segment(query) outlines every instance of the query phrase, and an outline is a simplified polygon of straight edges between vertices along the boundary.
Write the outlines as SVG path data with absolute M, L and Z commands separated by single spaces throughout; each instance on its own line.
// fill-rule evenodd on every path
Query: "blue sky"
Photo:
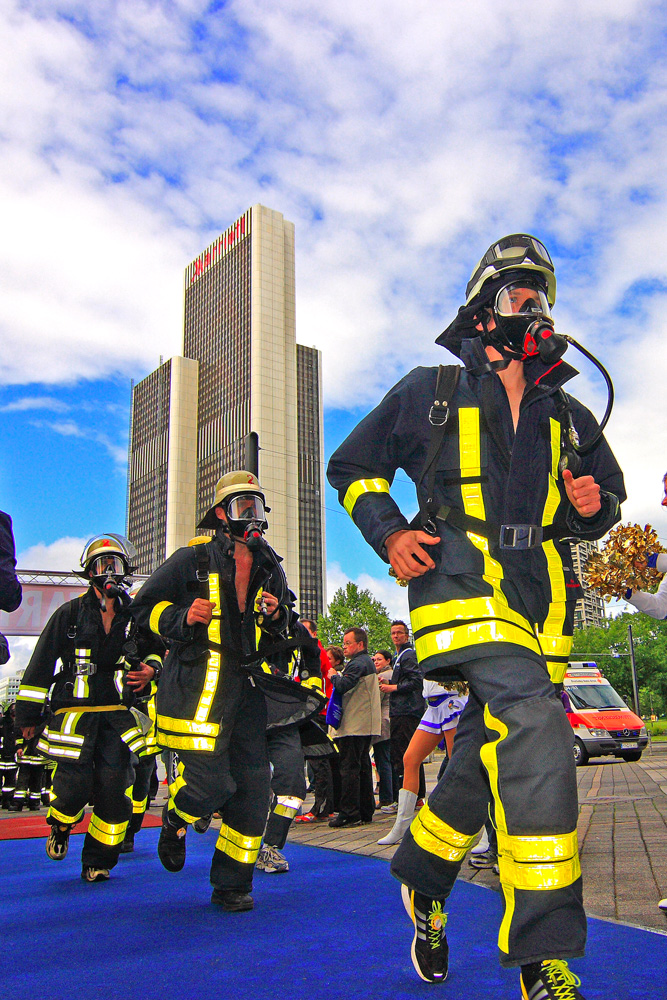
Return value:
M 201 2 L 197 0 L 96 0 L 7 0 L 0 12 L 0 198 L 3 222 L 0 258 L 0 506 L 12 514 L 23 565 L 69 568 L 83 539 L 103 528 L 123 531 L 130 378 L 138 380 L 181 347 L 183 270 L 189 261 L 248 206 L 261 201 L 295 223 L 297 254 L 297 338 L 323 350 L 327 453 L 406 369 L 451 359 L 432 342 L 458 308 L 469 272 L 491 241 L 508 232 L 533 231 L 553 250 L 559 284 L 555 323 L 605 360 L 616 385 L 617 403 L 607 435 L 627 475 L 626 520 L 652 521 L 665 540 L 667 531 L 659 505 L 661 476 L 667 467 L 667 309 L 667 118 L 666 9 L 642 0 L 544 0 L 538 7 L 524 0 L 367 0 Z M 350 578 L 370 586 L 397 611 L 404 597 L 327 493 L 329 588 Z M 585 366 L 573 389 L 599 415 L 605 405 L 601 381 Z M 398 497 L 409 507 L 411 494 L 399 484 Z

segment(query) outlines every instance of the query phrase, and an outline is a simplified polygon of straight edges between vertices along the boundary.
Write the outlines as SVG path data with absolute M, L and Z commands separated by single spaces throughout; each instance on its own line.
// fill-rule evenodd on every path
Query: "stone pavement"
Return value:
M 584 881 L 584 903 L 589 915 L 667 932 L 667 915 L 657 908 L 657 901 L 667 896 L 667 743 L 656 744 L 636 763 L 628 763 L 609 757 L 596 759 L 577 770 L 580 810 L 578 829 L 580 854 Z M 340 830 L 330 829 L 326 823 L 294 824 L 290 832 L 290 841 L 391 860 L 396 847 L 379 847 L 377 842 L 391 827 L 394 818 L 377 813 L 372 825 Z M 499 880 L 491 871 L 471 869 L 465 861 L 459 877 L 499 890 Z M 440 758 L 426 767 L 428 790 L 435 784 Z

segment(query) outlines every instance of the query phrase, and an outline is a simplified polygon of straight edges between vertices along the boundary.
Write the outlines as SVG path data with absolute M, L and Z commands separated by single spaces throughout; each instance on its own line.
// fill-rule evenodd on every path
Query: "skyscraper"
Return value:
M 599 627 L 605 619 L 604 601 L 593 590 L 583 589 L 582 597 L 575 604 L 574 628 L 585 628 L 591 626 Z M 587 560 L 592 553 L 599 551 L 597 542 L 585 540 L 570 545 L 572 553 L 574 570 L 579 580 L 583 581 L 584 568 Z
M 242 215 L 186 268 L 183 366 L 178 384 L 173 378 L 173 367 L 159 375 L 164 366 L 146 378 L 134 389 L 130 459 L 128 535 L 140 551 L 140 568 L 146 572 L 192 536 L 196 524 L 211 502 L 216 480 L 227 471 L 245 466 L 245 436 L 256 431 L 260 445 L 260 479 L 272 509 L 267 539 L 284 558 L 289 583 L 299 596 L 301 614 L 315 617 L 324 607 L 324 558 L 323 457 L 320 353 L 295 343 L 294 226 L 279 213 L 257 204 Z M 181 493 L 171 466 L 172 449 L 169 443 L 175 433 L 180 443 L 172 451 L 178 454 L 186 485 Z M 183 443 L 195 427 L 195 441 L 184 452 Z M 196 379 L 195 403 L 192 398 L 192 378 Z M 169 515 L 175 504 L 179 509 L 179 517 Z

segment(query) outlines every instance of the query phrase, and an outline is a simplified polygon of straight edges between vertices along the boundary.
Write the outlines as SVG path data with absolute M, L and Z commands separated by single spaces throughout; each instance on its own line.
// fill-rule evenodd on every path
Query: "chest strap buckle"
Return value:
M 504 549 L 523 550 L 535 548 L 541 545 L 543 540 L 543 530 L 540 526 L 528 524 L 504 524 L 500 526 L 499 539 L 499 548 Z

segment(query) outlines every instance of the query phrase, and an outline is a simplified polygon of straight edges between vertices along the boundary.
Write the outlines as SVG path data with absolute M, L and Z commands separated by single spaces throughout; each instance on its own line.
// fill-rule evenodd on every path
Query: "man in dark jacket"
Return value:
M 270 776 L 266 742 L 267 710 L 263 684 L 294 688 L 294 723 L 320 705 L 319 697 L 311 707 L 308 687 L 296 698 L 302 687 L 283 677 L 274 677 L 269 666 L 277 642 L 286 634 L 292 615 L 292 598 L 278 557 L 261 536 L 266 525 L 264 495 L 255 475 L 240 470 L 225 475 L 217 482 L 214 503 L 198 527 L 216 529 L 214 538 L 202 537 L 171 555 L 143 586 L 133 605 L 135 616 L 170 645 L 157 695 L 158 743 L 179 755 L 178 776 L 169 786 L 170 796 L 165 810 L 157 852 L 165 868 L 173 873 L 184 868 L 186 827 L 218 809 L 223 819 L 211 866 L 212 901 L 231 913 L 253 909 L 252 880 L 269 806 Z
M 331 827 L 349 827 L 372 822 L 375 804 L 370 756 L 371 737 L 381 734 L 381 711 L 380 694 L 374 664 L 367 650 L 367 634 L 364 629 L 355 627 L 346 632 L 343 639 L 343 647 L 347 660 L 341 673 L 330 668 L 328 675 L 334 688 L 343 698 L 343 716 L 335 738 L 340 755 L 341 792 L 339 813 L 328 822 Z
M 90 583 L 86 594 L 57 608 L 42 632 L 23 676 L 16 704 L 16 722 L 29 742 L 43 729 L 36 747 L 56 762 L 47 821 L 51 827 L 45 851 L 52 860 L 62 860 L 67 853 L 70 833 L 83 817 L 86 804 L 93 801 L 94 807 L 82 849 L 82 878 L 89 883 L 106 881 L 117 860 L 133 809 L 127 793 L 133 782 L 132 754 L 139 754 L 145 747 L 141 718 L 133 713 L 133 691 L 140 691 L 151 681 L 161 663 L 161 646 L 147 633 L 137 634 L 129 608 L 130 600 L 122 588 L 135 551 L 123 536 L 108 534 L 95 536 L 86 546 L 81 559 L 82 575 Z M 129 661 L 128 645 L 131 641 L 140 663 Z M 49 717 L 45 717 L 45 704 L 52 685 Z M 62 666 L 56 674 L 58 660 Z
M 403 756 L 422 717 L 425 705 L 422 693 L 423 677 L 413 648 L 409 641 L 407 625 L 402 620 L 396 620 L 391 623 L 390 636 L 397 652 L 392 661 L 393 671 L 390 681 L 380 683 L 381 692 L 390 694 L 389 712 L 392 764 L 398 789 L 402 788 L 403 770 Z M 418 799 L 422 806 L 426 791 L 423 764 L 420 768 L 420 781 Z
M 15 549 L 11 517 L 0 510 L 0 610 L 7 612 L 12 612 L 20 606 L 22 598 L 22 588 L 15 571 L 16 566 Z M 6 637 L 0 632 L 0 665 L 6 663 L 10 657 L 9 647 Z
M 578 812 L 571 729 L 551 681 L 561 681 L 570 649 L 575 603 L 580 591 L 566 538 L 598 539 L 619 519 L 619 503 L 626 497 L 621 472 L 590 411 L 560 388 L 577 372 L 560 359 L 567 342 L 555 335 L 550 315 L 556 287 L 553 263 L 541 242 L 520 233 L 497 242 L 487 252 L 472 275 L 459 315 L 438 341 L 464 360 L 465 369 L 416 369 L 403 378 L 349 436 L 330 460 L 329 479 L 361 532 L 398 577 L 407 581 L 416 653 L 425 675 L 435 679 L 457 676 L 469 684 L 471 695 L 459 726 L 449 767 L 405 836 L 391 864 L 414 924 L 413 963 L 422 980 L 442 982 L 448 973 L 444 907 L 468 848 L 485 820 L 490 787 L 498 836 L 500 877 L 506 906 L 498 940 L 503 965 L 521 967 L 522 996 L 583 1000 L 564 960 L 584 954 L 586 931 L 576 830 Z M 388 492 L 397 468 L 405 470 L 417 487 L 420 515 L 410 525 Z

